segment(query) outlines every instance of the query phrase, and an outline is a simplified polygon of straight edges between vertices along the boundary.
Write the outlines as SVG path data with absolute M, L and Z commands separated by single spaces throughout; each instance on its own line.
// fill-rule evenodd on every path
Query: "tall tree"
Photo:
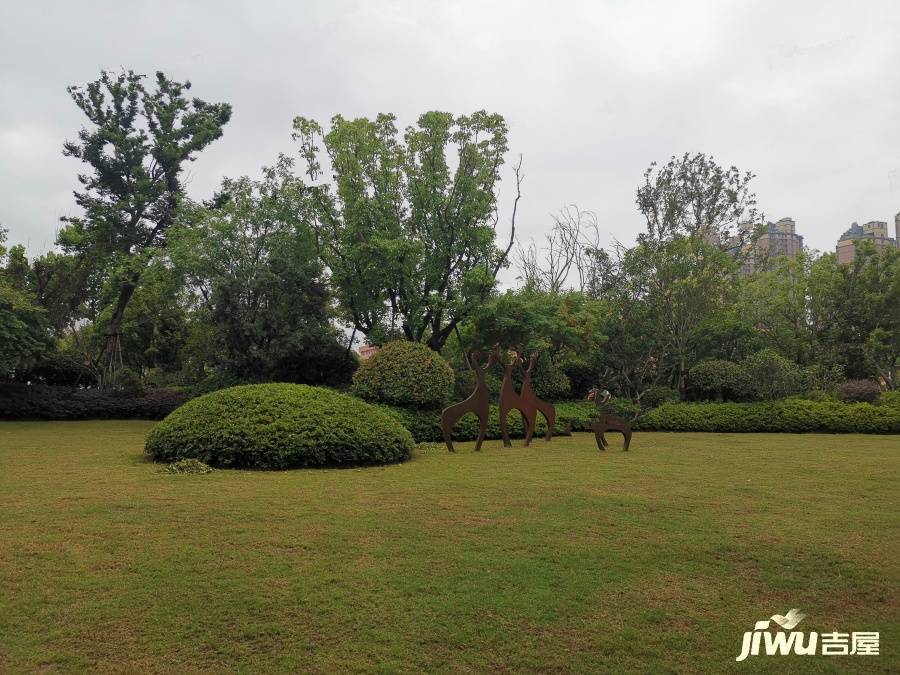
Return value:
M 311 224 L 312 208 L 304 183 L 292 174 L 292 161 L 282 156 L 275 166 L 265 169 L 262 181 L 246 177 L 225 180 L 216 203 L 188 208 L 171 236 L 170 252 L 177 269 L 184 273 L 200 301 L 200 306 L 214 327 L 218 355 L 217 364 L 241 379 L 283 379 L 313 383 L 338 383 L 352 372 L 353 358 L 338 344 L 336 332 L 329 322 L 329 298 Z
M 507 146 L 507 128 L 502 116 L 481 111 L 459 118 L 444 112 L 425 112 L 400 140 L 393 115 L 381 114 L 375 120 L 334 117 L 327 133 L 314 121 L 300 117 L 294 120 L 295 135 L 313 181 L 321 174 L 321 142 L 333 173 L 333 184 L 317 184 L 313 189 L 317 207 L 316 231 L 334 292 L 345 317 L 355 329 L 371 337 L 388 326 L 389 331 L 399 330 L 406 339 L 425 342 L 438 352 L 459 323 L 490 295 L 500 268 L 506 265 L 515 230 L 515 207 L 521 194 L 519 166 L 515 167 L 516 193 L 512 214 L 512 235 L 504 250 L 496 246 L 497 188 Z
M 820 360 L 825 363 L 843 366 L 848 377 L 857 378 L 879 376 L 889 388 L 897 388 L 900 363 L 900 252 L 895 247 L 879 252 L 867 241 L 858 246 L 854 262 L 844 265 L 838 263 L 834 254 L 825 254 L 812 265 L 810 276 L 810 315 L 814 332 L 819 340 Z
M 653 161 L 644 174 L 644 181 L 636 191 L 636 205 L 647 221 L 647 232 L 640 237 L 645 243 L 669 241 L 679 237 L 699 237 L 723 250 L 738 252 L 746 249 L 746 245 L 755 235 L 754 231 L 741 225 L 761 223 L 762 216 L 757 210 L 756 194 L 750 190 L 750 184 L 755 175 L 750 172 L 740 172 L 735 166 L 725 169 L 704 153 L 685 153 L 681 158 L 672 157 L 663 167 Z
M 181 176 L 185 163 L 196 159 L 196 154 L 222 135 L 222 129 L 231 117 L 231 106 L 225 103 L 209 103 L 197 98 L 187 99 L 190 82 L 178 83 L 158 71 L 152 91 L 144 86 L 144 76 L 129 71 L 114 74 L 103 71 L 99 79 L 84 86 L 70 86 L 67 91 L 90 123 L 78 133 L 78 140 L 64 143 L 64 154 L 82 160 L 91 170 L 78 176 L 82 189 L 75 192 L 76 203 L 84 210 L 84 216 L 63 219 L 68 223 L 59 236 L 59 243 L 66 251 L 73 252 L 113 290 L 113 302 L 104 331 L 106 338 L 101 357 L 104 376 L 100 382 L 107 381 L 122 362 L 120 328 L 128 304 L 140 283 L 142 274 L 153 251 L 164 247 L 184 188 Z
M 796 258 L 780 256 L 770 261 L 769 268 L 758 272 L 743 279 L 736 309 L 744 319 L 752 324 L 769 347 L 800 364 L 807 364 L 812 360 L 815 337 L 809 322 L 809 285 L 812 260 L 809 254 L 803 252 Z
M 33 302 L 33 298 L 21 281 L 21 261 L 19 255 L 9 260 L 4 246 L 7 231 L 0 227 L 0 378 L 8 376 L 21 367 L 31 365 L 49 346 L 50 337 L 43 310 Z
M 607 252 L 600 248 L 599 226 L 595 212 L 580 209 L 577 205 L 573 204 L 562 208 L 559 213 L 552 216 L 553 224 L 549 233 L 545 234 L 545 244 L 540 250 L 533 239 L 526 247 L 519 242 L 514 254 L 515 264 L 525 285 L 557 293 L 568 287 L 598 297 L 602 294 L 611 272 L 612 262 Z
M 699 237 L 681 238 L 656 246 L 643 243 L 627 252 L 623 261 L 623 272 L 634 279 L 630 284 L 643 286 L 645 300 L 661 334 L 656 338 L 669 358 L 673 383 L 683 394 L 686 384 L 686 374 L 693 362 L 695 334 L 707 320 L 725 307 L 733 298 L 733 292 L 736 286 L 736 268 L 730 256 Z

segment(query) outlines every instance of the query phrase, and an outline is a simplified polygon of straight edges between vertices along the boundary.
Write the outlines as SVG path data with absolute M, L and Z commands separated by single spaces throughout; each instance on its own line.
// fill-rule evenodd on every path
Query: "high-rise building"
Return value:
M 870 241 L 879 252 L 887 248 L 897 247 L 897 239 L 889 237 L 888 224 L 884 221 L 869 221 L 861 226 L 856 222 L 852 223 L 850 228 L 841 236 L 836 245 L 836 251 L 837 259 L 840 264 L 848 264 L 854 262 L 856 251 L 856 243 L 860 241 Z M 895 235 L 896 228 L 900 223 L 900 213 L 895 218 Z
M 781 256 L 796 258 L 803 249 L 803 236 L 796 234 L 796 222 L 791 217 L 784 217 L 774 223 L 769 222 L 761 235 L 746 253 L 741 269 L 742 274 L 749 274 L 757 271 L 765 260 Z M 745 233 L 749 230 L 749 226 L 745 225 L 741 227 Z

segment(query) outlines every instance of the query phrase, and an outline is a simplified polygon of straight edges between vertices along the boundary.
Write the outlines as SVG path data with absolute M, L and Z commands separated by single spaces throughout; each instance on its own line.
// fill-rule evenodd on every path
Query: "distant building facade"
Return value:
M 861 225 L 854 221 L 848 230 L 843 233 L 836 245 L 836 251 L 837 259 L 840 264 L 850 264 L 855 260 L 856 250 L 856 243 L 860 241 L 870 241 L 878 251 L 897 247 L 897 229 L 900 225 L 900 212 L 895 217 L 895 238 L 889 237 L 888 224 L 884 221 L 870 221 Z
M 796 223 L 791 217 L 784 217 L 774 223 L 768 223 L 762 234 L 745 254 L 741 269 L 742 274 L 751 274 L 761 269 L 765 260 L 783 256 L 795 258 L 803 251 L 803 236 L 796 233 Z M 744 224 L 741 228 L 745 234 L 749 232 L 752 226 Z

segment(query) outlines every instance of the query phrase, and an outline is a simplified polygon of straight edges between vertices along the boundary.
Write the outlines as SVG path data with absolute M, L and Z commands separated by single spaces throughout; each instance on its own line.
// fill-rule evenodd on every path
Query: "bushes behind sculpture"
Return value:
M 353 378 L 353 393 L 367 401 L 414 408 L 437 408 L 448 400 L 453 390 L 454 376 L 452 369 L 440 355 L 421 343 L 405 341 L 394 341 L 386 344 L 372 356 L 361 363 Z
M 413 443 L 412 436 L 396 419 L 378 408 L 350 396 L 326 389 L 297 384 L 259 384 L 234 387 L 213 392 L 190 401 L 170 414 L 148 434 L 144 450 L 156 461 L 172 462 L 183 458 L 194 458 L 216 467 L 272 469 L 393 463 L 408 459 Z
M 730 433 L 761 432 L 799 433 L 806 432 L 889 434 L 900 434 L 900 397 L 890 392 L 882 394 L 876 404 L 858 403 L 821 402 L 799 399 L 753 403 L 687 403 L 669 402 L 638 416 L 639 406 L 625 399 L 612 399 L 604 408 L 604 412 L 619 415 L 630 421 L 634 430 L 653 431 L 694 431 Z M 440 441 L 441 437 L 439 413 L 430 410 L 412 411 L 382 406 L 409 429 L 417 441 Z M 556 402 L 557 420 L 555 434 L 563 433 L 567 427 L 576 432 L 590 431 L 592 418 L 596 412 L 595 403 L 588 401 Z M 478 421 L 474 415 L 467 415 L 454 427 L 453 438 L 459 441 L 475 440 L 478 433 Z M 492 406 L 487 432 L 487 439 L 500 438 L 497 410 Z M 509 417 L 511 437 L 520 437 L 525 435 L 520 416 L 513 412 Z M 536 434 L 541 434 L 546 429 L 543 420 L 538 419 Z

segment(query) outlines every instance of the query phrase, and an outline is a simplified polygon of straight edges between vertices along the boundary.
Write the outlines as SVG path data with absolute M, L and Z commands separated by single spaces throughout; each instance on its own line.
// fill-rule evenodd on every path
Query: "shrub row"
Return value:
M 667 403 L 635 419 L 637 405 L 629 401 L 613 399 L 604 411 L 631 420 L 634 430 L 725 432 L 776 432 L 793 433 L 812 432 L 889 434 L 900 433 L 900 409 L 892 398 L 886 396 L 883 404 L 875 405 L 862 403 L 848 404 L 830 401 L 821 402 L 798 399 L 755 403 Z M 408 428 L 417 442 L 441 441 L 442 437 L 440 426 L 440 411 L 432 410 L 415 411 L 387 406 L 381 406 Z M 567 428 L 573 431 L 589 431 L 597 409 L 592 402 L 575 401 L 555 404 L 557 413 L 556 433 L 564 433 Z M 472 413 L 459 420 L 453 432 L 453 440 L 474 440 L 478 433 L 478 419 Z M 515 411 L 509 415 L 508 424 L 511 437 L 520 438 L 525 435 L 520 415 Z M 487 439 L 500 439 L 498 410 L 492 407 L 487 432 Z M 540 415 L 536 436 L 542 436 L 547 427 Z
M 11 382 L 0 385 L 0 420 L 69 420 L 92 419 L 161 419 L 186 402 L 190 397 L 189 392 L 173 389 L 148 390 L 142 393 L 128 394 L 121 392 L 106 392 L 95 389 L 83 389 L 37 384 L 30 385 Z
M 647 413 L 635 428 L 665 431 L 740 432 L 776 432 L 791 433 L 814 432 L 891 434 L 900 433 L 900 409 L 890 405 L 873 405 L 865 403 L 845 403 L 796 399 L 788 399 L 780 401 L 753 403 L 667 403 Z
M 410 431 L 417 442 L 437 442 L 443 439 L 440 423 L 441 410 L 426 409 L 418 410 L 382 405 L 380 407 L 396 418 Z M 567 430 L 576 431 L 590 431 L 591 421 L 596 412 L 595 403 L 587 401 L 571 401 L 555 404 L 557 415 L 555 434 L 564 434 Z M 457 422 L 452 435 L 454 440 L 464 441 L 477 439 L 480 421 L 474 414 L 468 414 Z M 630 419 L 635 415 L 639 407 L 630 401 L 622 400 L 613 400 L 607 406 L 606 411 Z M 507 426 L 511 438 L 522 438 L 526 434 L 519 411 L 512 411 L 508 417 Z M 486 439 L 501 439 L 498 408 L 492 405 L 489 418 Z M 542 437 L 546 432 L 547 425 L 543 417 L 539 413 L 535 437 Z

